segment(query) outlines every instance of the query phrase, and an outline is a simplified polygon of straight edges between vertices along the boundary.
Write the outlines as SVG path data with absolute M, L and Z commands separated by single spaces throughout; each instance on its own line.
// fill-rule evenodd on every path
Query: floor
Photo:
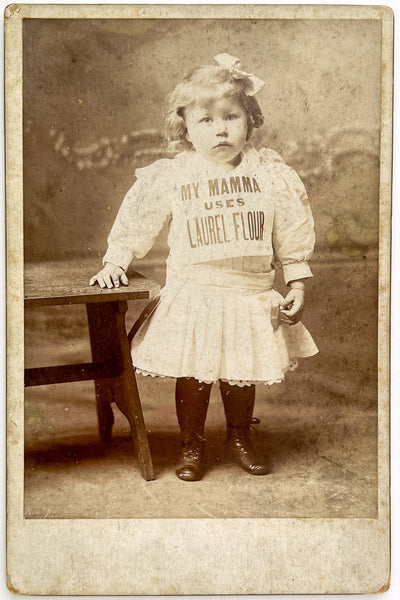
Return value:
M 27 388 L 25 402 L 25 517 L 30 518 L 121 518 L 340 517 L 375 518 L 377 508 L 376 328 L 373 324 L 376 311 L 376 262 L 362 258 L 339 263 L 314 263 L 313 270 L 325 292 L 317 297 L 315 283 L 310 283 L 308 311 L 303 319 L 321 350 L 318 356 L 301 361 L 298 371 L 289 374 L 283 384 L 258 387 L 255 414 L 261 421 L 253 433 L 255 442 L 270 461 L 270 474 L 260 477 L 248 475 L 224 456 L 224 418 L 218 389 L 214 385 L 206 426 L 208 465 L 201 482 L 182 482 L 175 476 L 174 467 L 179 451 L 179 436 L 174 409 L 174 381 L 138 376 L 138 380 L 157 480 L 148 482 L 141 478 L 127 422 L 116 409 L 112 443 L 103 446 L 98 437 L 93 382 L 75 383 Z M 34 308 L 27 314 L 26 341 L 26 365 L 33 366 L 90 360 L 84 310 L 76 307 L 54 307 L 44 312 Z M 364 294 L 354 302 L 354 286 L 362 286 Z M 141 306 L 130 306 L 129 319 L 134 320 Z

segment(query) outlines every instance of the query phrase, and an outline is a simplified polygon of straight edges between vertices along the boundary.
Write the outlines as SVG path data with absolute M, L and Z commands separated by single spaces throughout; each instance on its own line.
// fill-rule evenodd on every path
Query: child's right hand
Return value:
M 119 288 L 120 282 L 124 285 L 128 285 L 129 282 L 124 270 L 122 268 L 111 263 L 106 263 L 103 269 L 100 271 L 90 279 L 90 285 L 93 285 L 97 282 L 102 289 L 106 287 L 110 289 L 114 287 Z

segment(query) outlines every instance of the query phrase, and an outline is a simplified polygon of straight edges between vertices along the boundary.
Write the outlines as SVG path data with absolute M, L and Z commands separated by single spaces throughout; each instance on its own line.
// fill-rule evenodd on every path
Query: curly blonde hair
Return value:
M 264 121 L 260 107 L 254 96 L 250 96 L 245 93 L 246 81 L 239 79 L 234 79 L 228 69 L 217 66 L 201 66 L 191 71 L 172 91 L 166 98 L 166 113 L 164 134 L 170 149 L 175 151 L 188 150 L 193 148 L 192 144 L 186 139 L 187 129 L 185 119 L 185 110 L 200 98 L 211 98 L 215 96 L 227 95 L 238 101 L 247 114 L 247 140 L 250 139 L 253 129 L 261 127 Z

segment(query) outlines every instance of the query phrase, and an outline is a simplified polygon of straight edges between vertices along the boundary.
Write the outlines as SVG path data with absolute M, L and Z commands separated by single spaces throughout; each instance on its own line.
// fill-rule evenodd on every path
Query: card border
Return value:
M 6 166 L 7 320 L 7 524 L 8 536 L 7 553 L 9 590 L 26 594 L 101 594 L 105 595 L 160 594 L 247 594 L 370 593 L 387 590 L 390 578 L 389 421 L 390 246 L 392 141 L 393 47 L 393 12 L 386 7 L 307 5 L 24 5 L 10 5 L 5 12 Z M 379 517 L 375 519 L 113 519 L 30 520 L 23 517 L 23 255 L 22 218 L 22 23 L 23 18 L 228 18 L 381 19 L 382 26 L 381 150 L 378 339 L 378 490 Z M 101 577 L 105 566 L 111 575 L 104 582 Z M 231 549 L 244 547 L 247 552 L 235 553 Z

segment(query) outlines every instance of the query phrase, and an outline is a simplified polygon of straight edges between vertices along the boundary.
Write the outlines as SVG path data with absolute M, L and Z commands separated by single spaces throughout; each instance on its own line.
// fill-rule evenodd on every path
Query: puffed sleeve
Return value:
M 133 258 L 142 258 L 151 248 L 166 219 L 171 214 L 171 196 L 170 192 L 171 184 L 171 172 L 170 167 L 171 159 L 161 159 L 147 167 L 136 169 L 135 175 L 137 179 L 124 198 L 108 238 L 108 249 L 103 259 L 103 264 L 109 262 L 126 269 L 129 265 Z
M 294 280 L 312 277 L 312 273 L 307 261 L 313 253 L 315 241 L 314 223 L 306 190 L 301 180 L 295 171 L 282 161 L 274 161 L 273 170 L 275 175 L 273 179 L 274 185 L 273 195 L 274 201 L 273 243 L 274 255 L 274 261 L 282 266 L 284 278 L 286 284 Z

